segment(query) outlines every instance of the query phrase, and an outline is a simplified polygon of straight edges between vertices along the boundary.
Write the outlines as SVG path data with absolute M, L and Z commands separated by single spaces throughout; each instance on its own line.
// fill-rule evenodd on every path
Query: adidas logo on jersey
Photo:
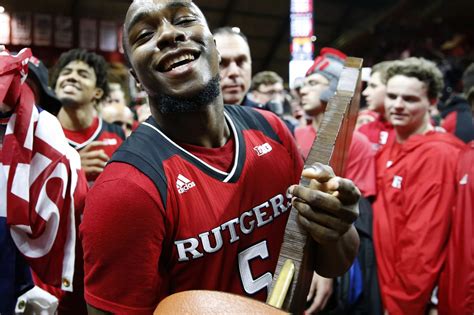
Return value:
M 190 189 L 196 186 L 194 182 L 192 181 L 191 181 L 182 175 L 180 173 L 176 182 L 176 186 L 178 190 L 179 193 L 182 194 L 186 192 Z
M 261 156 L 266 154 L 272 151 L 272 148 L 270 144 L 266 143 L 263 144 L 255 147 L 254 148 L 254 149 L 257 153 L 258 156 Z

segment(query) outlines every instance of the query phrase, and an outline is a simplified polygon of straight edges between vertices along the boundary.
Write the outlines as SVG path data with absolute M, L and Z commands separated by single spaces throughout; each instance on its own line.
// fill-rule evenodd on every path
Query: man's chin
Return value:
M 78 101 L 72 98 L 66 97 L 62 97 L 60 98 L 59 98 L 61 102 L 62 106 L 67 107 L 77 107 L 78 105 Z
M 240 103 L 243 99 L 245 97 L 239 94 L 224 94 L 223 96 L 225 104 L 232 104 L 230 105 L 240 104 Z
M 201 111 L 215 100 L 220 95 L 219 76 L 216 76 L 207 82 L 207 84 L 201 89 L 194 93 L 181 96 L 172 95 L 161 93 L 155 95 L 154 98 L 159 107 L 159 111 L 163 114 L 194 112 Z

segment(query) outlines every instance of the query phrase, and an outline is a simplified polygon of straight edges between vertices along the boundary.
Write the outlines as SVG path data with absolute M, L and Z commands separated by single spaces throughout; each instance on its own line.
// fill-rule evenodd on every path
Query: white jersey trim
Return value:
M 231 127 L 235 144 L 234 160 L 232 170 L 228 173 L 223 171 L 216 168 L 209 164 L 204 161 L 180 146 L 168 137 L 160 130 L 154 126 L 144 121 L 142 124 L 153 129 L 165 138 L 168 142 L 187 155 L 191 157 L 208 168 L 222 175 L 224 175 L 227 177 L 222 182 L 227 182 L 231 179 L 235 172 L 237 168 L 239 161 L 239 152 L 240 146 L 236 128 L 230 116 L 225 112 L 224 113 L 225 117 Z
M 82 143 L 78 143 L 69 139 L 70 138 L 67 139 L 69 144 L 73 146 L 76 150 L 79 150 L 83 148 L 89 144 L 94 141 L 99 134 L 102 128 L 102 124 L 103 124 L 102 120 L 99 116 L 98 118 L 99 122 L 97 128 L 91 137 L 84 142 Z

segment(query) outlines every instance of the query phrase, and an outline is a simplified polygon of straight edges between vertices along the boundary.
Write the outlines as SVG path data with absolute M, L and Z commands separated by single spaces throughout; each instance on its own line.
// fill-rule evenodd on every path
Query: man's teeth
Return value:
M 183 55 L 182 55 L 173 59 L 166 63 L 165 70 L 166 71 L 168 71 L 172 69 L 173 65 L 174 65 L 183 61 L 189 60 L 188 61 L 190 62 L 196 59 L 195 58 L 192 54 L 185 54 Z

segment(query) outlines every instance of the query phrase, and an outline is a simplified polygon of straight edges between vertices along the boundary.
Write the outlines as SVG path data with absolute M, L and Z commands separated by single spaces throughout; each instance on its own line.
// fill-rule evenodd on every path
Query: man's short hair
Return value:
M 472 103 L 474 100 L 474 63 L 471 63 L 464 72 L 463 75 L 462 79 L 463 85 L 463 92 L 468 101 Z
M 414 77 L 426 84 L 427 88 L 427 95 L 429 99 L 436 99 L 440 97 L 444 86 L 443 75 L 434 62 L 428 60 L 423 58 L 411 57 L 406 59 L 394 61 L 387 67 L 385 78 L 383 78 L 385 85 L 393 77 L 397 75 L 402 75 L 408 77 Z
M 100 88 L 104 92 L 100 100 L 105 99 L 109 94 L 109 89 L 107 79 L 107 63 L 103 57 L 92 52 L 82 49 L 72 49 L 62 54 L 53 69 L 51 80 L 51 85 L 54 90 L 61 70 L 71 62 L 76 61 L 82 61 L 89 65 L 92 69 L 93 67 L 96 77 L 96 87 Z
M 225 26 L 226 27 L 221 27 L 213 30 L 212 33 L 214 36 L 217 35 L 235 35 L 239 36 L 244 39 L 244 40 L 248 45 L 248 40 L 245 34 L 237 27 L 233 27 Z
M 381 81 L 385 80 L 383 79 L 386 75 L 386 71 L 387 69 L 393 61 L 383 61 L 376 64 L 371 67 L 371 74 L 378 73 L 380 74 L 381 80 Z
M 270 71 L 263 71 L 258 73 L 253 76 L 250 88 L 250 91 L 258 90 L 261 84 L 266 85 L 272 85 L 278 83 L 282 83 L 283 85 L 283 80 L 276 72 Z

